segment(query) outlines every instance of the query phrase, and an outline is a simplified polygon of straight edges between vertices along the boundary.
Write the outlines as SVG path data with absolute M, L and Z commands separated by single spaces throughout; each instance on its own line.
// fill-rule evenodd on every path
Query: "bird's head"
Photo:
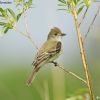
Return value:
M 56 27 L 52 28 L 54 29 L 51 29 L 48 35 L 48 39 L 54 39 L 60 41 L 61 41 L 61 38 L 67 34 L 63 33 L 62 33 L 60 29 Z

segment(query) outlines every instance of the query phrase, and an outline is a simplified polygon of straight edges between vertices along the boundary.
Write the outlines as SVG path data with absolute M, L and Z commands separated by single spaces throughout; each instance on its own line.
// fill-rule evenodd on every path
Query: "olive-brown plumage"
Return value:
M 47 63 L 49 63 L 53 61 L 57 58 L 58 58 L 61 53 L 62 49 L 62 45 L 61 40 L 62 36 L 65 36 L 65 34 L 61 32 L 61 30 L 59 28 L 55 27 L 52 29 L 51 29 L 48 35 L 47 40 L 42 46 L 37 53 L 35 59 L 32 64 L 34 67 L 32 72 L 29 78 L 28 79 L 27 84 L 28 86 L 31 85 L 32 81 L 34 80 L 37 73 L 41 67 Z

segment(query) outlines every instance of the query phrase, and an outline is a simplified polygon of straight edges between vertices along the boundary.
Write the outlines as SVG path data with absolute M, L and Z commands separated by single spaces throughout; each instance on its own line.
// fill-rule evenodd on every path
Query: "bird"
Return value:
M 47 37 L 46 43 L 45 41 L 44 43 L 37 52 L 37 53 L 32 64 L 33 67 L 34 65 L 32 72 L 27 81 L 27 85 L 30 86 L 35 78 L 37 73 L 42 66 L 48 63 L 54 63 L 56 66 L 56 62 L 53 61 L 56 60 L 60 55 L 62 51 L 62 41 L 61 41 L 63 36 L 67 35 L 66 34 L 61 32 L 61 30 L 57 27 L 55 27 L 51 29 Z

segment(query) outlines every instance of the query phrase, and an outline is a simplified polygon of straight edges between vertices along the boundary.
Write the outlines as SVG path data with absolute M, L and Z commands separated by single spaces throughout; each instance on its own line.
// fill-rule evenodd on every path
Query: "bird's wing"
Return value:
M 36 66 L 47 61 L 58 53 L 60 52 L 61 48 L 61 42 L 53 41 L 49 42 L 51 41 L 49 41 L 45 43 L 41 48 L 37 54 L 34 62 L 33 63 L 33 64 L 36 68 Z M 53 46 L 52 44 L 53 42 Z
M 47 52 L 50 53 L 52 55 L 54 55 L 60 52 L 61 50 L 61 42 L 57 42 L 56 46 L 53 46 L 55 47 L 51 49 Z

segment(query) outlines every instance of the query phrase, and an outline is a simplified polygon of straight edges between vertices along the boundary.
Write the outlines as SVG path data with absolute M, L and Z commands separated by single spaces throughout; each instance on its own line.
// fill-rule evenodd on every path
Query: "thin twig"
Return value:
M 29 36 L 16 27 L 13 27 L 14 30 L 19 33 L 26 37 L 27 37 Z
M 28 38 L 36 49 L 38 49 L 37 45 L 35 44 L 29 31 L 28 25 L 27 22 L 25 14 L 24 16 L 24 20 L 26 28 L 26 32 L 22 32 L 19 28 L 16 27 L 16 25 L 14 25 L 13 29 L 17 32 Z M 24 15 L 24 12 L 23 13 Z
M 21 31 L 21 30 L 16 27 L 13 27 L 13 29 L 17 32 L 21 34 L 30 40 L 33 45 L 33 47 L 34 45 L 37 50 L 38 48 L 34 43 L 33 39 L 28 35 L 26 35 L 28 34 Z
M 67 70 L 60 66 L 56 66 L 59 67 L 61 69 L 65 72 L 73 76 L 83 82 L 87 85 L 87 82 L 82 78 L 78 75 L 74 73 L 71 71 Z
M 86 34 L 84 38 L 84 41 L 86 39 L 91 29 L 91 28 L 93 25 L 97 16 L 98 16 L 100 10 L 100 6 L 99 6 L 97 11 L 90 25 Z
M 93 89 L 92 91 L 92 86 L 91 82 L 90 75 L 88 67 L 88 65 L 85 52 L 83 43 L 81 34 L 78 20 L 78 16 L 76 10 L 76 9 L 73 4 L 73 9 L 72 9 L 75 23 L 77 34 L 79 46 L 82 60 L 83 64 L 83 65 L 85 72 L 87 83 L 88 88 L 91 99 L 91 100 L 95 100 L 94 98 Z
M 53 63 L 55 67 L 59 67 L 61 69 L 65 72 L 70 74 L 83 82 L 87 85 L 87 82 L 82 78 L 78 75 L 77 75 L 74 73 L 70 71 L 65 69 L 60 65 L 56 62 L 54 61 L 50 62 Z
M 38 49 L 38 48 L 34 41 L 33 40 L 32 36 L 29 31 L 28 23 L 26 18 L 26 14 L 24 10 L 23 14 L 24 16 L 24 20 L 26 28 L 26 32 L 28 36 L 28 38 L 32 43 L 35 48 Z
M 84 20 L 86 15 L 89 8 L 86 8 L 86 9 L 82 18 L 79 24 L 79 28 L 80 27 L 83 21 Z

